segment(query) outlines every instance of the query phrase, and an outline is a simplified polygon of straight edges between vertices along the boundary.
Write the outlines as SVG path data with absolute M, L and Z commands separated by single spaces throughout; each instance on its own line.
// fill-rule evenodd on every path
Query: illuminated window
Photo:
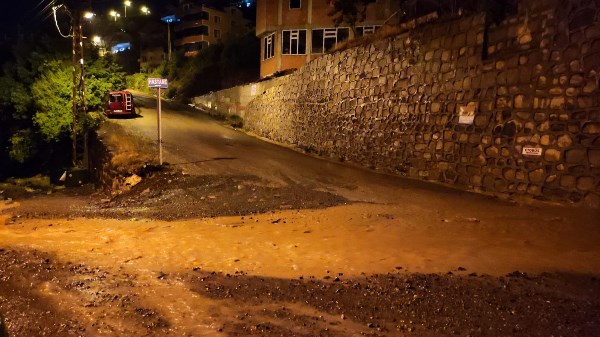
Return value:
M 306 54 L 306 30 L 283 30 L 282 33 L 282 54 L 297 55 Z

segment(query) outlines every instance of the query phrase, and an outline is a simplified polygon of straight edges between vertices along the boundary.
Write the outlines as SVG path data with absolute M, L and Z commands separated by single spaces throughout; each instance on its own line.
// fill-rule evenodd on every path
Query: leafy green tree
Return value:
M 40 77 L 34 82 L 31 88 L 32 95 L 35 103 L 36 112 L 33 119 L 35 124 L 46 141 L 56 141 L 69 132 L 73 121 L 72 110 L 72 75 L 69 65 L 66 61 L 55 60 L 49 62 L 43 66 L 43 70 Z
M 35 138 L 31 129 L 26 129 L 24 130 L 20 130 L 13 134 L 10 140 L 11 145 L 9 153 L 10 158 L 21 164 L 31 157 L 36 153 L 36 149 Z
M 104 108 L 105 101 L 104 101 L 106 93 L 113 90 L 123 90 L 126 86 L 126 78 L 125 74 L 119 66 L 108 56 L 106 57 L 94 58 L 89 60 L 86 69 L 86 94 L 88 111 L 101 110 Z

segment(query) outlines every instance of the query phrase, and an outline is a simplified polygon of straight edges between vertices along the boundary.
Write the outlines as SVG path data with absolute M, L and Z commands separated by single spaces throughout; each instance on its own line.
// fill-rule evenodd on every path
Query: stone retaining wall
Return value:
M 297 146 L 321 155 L 353 162 L 382 171 L 449 184 L 468 190 L 573 202 L 595 207 L 600 207 L 600 104 L 598 87 L 600 66 L 600 1 L 573 0 L 555 1 L 521 0 L 518 13 L 486 31 L 484 14 L 430 24 L 405 34 L 369 45 L 324 56 L 308 64 L 251 102 L 245 110 L 245 128 L 276 141 Z

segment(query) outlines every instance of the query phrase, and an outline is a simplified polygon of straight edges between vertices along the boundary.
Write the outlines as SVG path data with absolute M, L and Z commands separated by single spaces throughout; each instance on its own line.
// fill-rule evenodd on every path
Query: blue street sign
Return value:
M 159 88 L 164 89 L 168 88 L 168 79 L 164 78 L 148 78 L 148 87 L 151 88 Z
M 178 22 L 181 20 L 174 15 L 170 15 L 161 18 L 161 21 L 168 23 Z

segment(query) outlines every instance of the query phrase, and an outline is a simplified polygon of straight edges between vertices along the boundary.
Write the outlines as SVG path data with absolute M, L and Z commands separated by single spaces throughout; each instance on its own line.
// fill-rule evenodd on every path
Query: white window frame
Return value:
M 372 25 L 370 26 L 359 26 L 356 28 L 361 28 L 362 30 L 362 34 L 358 36 L 364 36 L 374 34 L 380 27 L 381 29 L 381 25 Z
M 274 51 L 275 41 L 275 33 L 273 33 L 268 35 L 263 38 L 263 61 L 266 60 L 273 58 L 275 55 Z
M 327 52 L 325 45 L 326 39 L 334 39 L 335 41 L 334 46 L 343 41 L 350 39 L 350 28 L 346 27 L 339 27 L 337 28 L 326 28 L 312 29 L 311 34 L 311 53 L 316 54 L 323 54 Z M 323 37 L 321 43 L 321 51 L 316 51 L 312 48 L 315 43 L 313 32 L 316 31 L 323 31 Z M 339 30 L 347 30 L 347 36 L 346 40 L 339 40 Z
M 298 2 L 298 7 L 292 7 L 292 1 L 295 1 L 293 0 L 289 0 L 288 5 L 289 5 L 289 9 L 301 9 L 302 7 L 302 0 L 297 0 Z
M 282 30 L 282 47 L 281 51 L 282 55 L 306 55 L 306 49 L 309 47 L 306 45 L 307 39 L 307 30 L 303 29 L 298 29 L 294 30 Z M 290 38 L 288 42 L 289 44 L 289 52 L 286 54 L 284 46 L 286 42 L 284 38 L 286 32 L 290 32 Z M 304 52 L 302 53 L 299 52 L 301 39 L 300 40 L 301 32 L 304 32 Z M 296 49 L 294 52 L 292 47 L 295 40 L 296 42 Z

